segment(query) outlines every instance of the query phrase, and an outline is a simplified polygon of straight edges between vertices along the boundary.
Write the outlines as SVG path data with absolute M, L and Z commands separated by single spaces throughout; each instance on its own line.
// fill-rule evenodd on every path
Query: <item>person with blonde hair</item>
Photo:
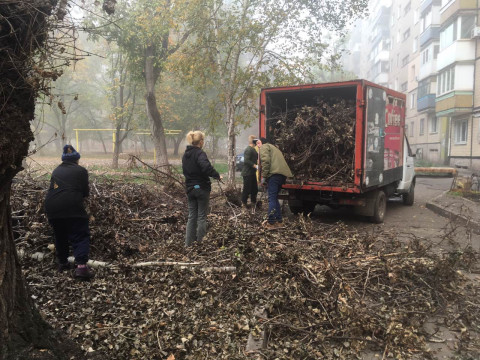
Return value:
M 195 241 L 200 242 L 206 233 L 207 226 L 206 219 L 208 212 L 211 187 L 210 177 L 220 180 L 221 177 L 211 164 L 206 154 L 202 149 L 204 145 L 205 137 L 204 133 L 200 131 L 190 131 L 186 137 L 188 144 L 182 159 L 182 167 L 185 178 L 189 212 L 188 217 L 186 233 L 185 246 L 191 246 Z
M 256 174 L 257 170 L 258 154 L 255 149 L 255 145 L 254 140 L 257 138 L 253 135 L 249 135 L 249 144 L 244 152 L 244 164 L 242 169 L 241 174 L 243 178 L 243 187 L 241 200 L 244 207 L 247 207 L 247 201 L 250 196 L 252 206 L 256 206 L 256 202 L 258 191 L 257 176 Z

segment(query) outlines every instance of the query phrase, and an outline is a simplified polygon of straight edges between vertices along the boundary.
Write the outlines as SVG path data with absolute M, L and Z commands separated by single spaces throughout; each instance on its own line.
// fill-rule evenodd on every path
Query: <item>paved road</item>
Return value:
M 445 231 L 451 229 L 454 224 L 450 223 L 448 219 L 438 215 L 426 208 L 426 202 L 435 197 L 450 189 L 452 182 L 452 178 L 418 178 L 415 191 L 415 202 L 413 206 L 404 206 L 401 198 L 392 198 L 388 201 L 386 214 L 384 224 L 374 224 L 370 223 L 364 218 L 347 213 L 345 210 L 332 210 L 324 206 L 317 206 L 312 218 L 315 221 L 325 222 L 330 223 L 338 221 L 342 221 L 359 229 L 374 230 L 385 230 L 389 232 L 393 231 L 401 238 L 407 239 L 415 236 L 431 240 L 440 246 L 439 250 L 451 248 L 449 241 L 444 238 Z M 470 244 L 477 250 L 480 250 L 480 235 L 471 234 L 467 229 L 459 227 L 455 233 L 455 239 L 463 246 Z

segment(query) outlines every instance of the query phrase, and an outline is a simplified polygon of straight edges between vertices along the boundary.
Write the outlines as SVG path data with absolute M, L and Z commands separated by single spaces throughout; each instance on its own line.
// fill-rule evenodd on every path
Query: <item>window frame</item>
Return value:
M 455 145 L 466 145 L 468 142 L 468 125 L 469 119 L 467 118 L 463 118 L 465 119 L 456 119 L 454 122 L 454 141 Z M 465 124 L 465 126 L 464 127 L 461 125 Z
M 437 134 L 438 132 L 438 118 L 435 116 L 429 118 L 429 133 L 432 134 Z M 435 124 L 435 128 L 433 128 L 433 124 Z

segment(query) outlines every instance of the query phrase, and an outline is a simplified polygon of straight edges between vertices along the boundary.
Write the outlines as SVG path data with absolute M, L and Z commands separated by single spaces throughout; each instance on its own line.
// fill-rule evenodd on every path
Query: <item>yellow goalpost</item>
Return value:
M 73 129 L 75 132 L 76 145 L 77 151 L 80 151 L 79 134 L 79 132 L 84 131 L 105 131 L 109 132 L 112 131 L 112 151 L 115 151 L 115 149 L 116 133 L 117 129 L 90 129 L 77 128 Z M 165 135 L 177 135 L 181 133 L 181 130 L 176 130 L 168 129 L 170 130 L 164 129 Z M 138 131 L 142 131 L 134 134 L 138 135 L 151 135 L 151 131 L 147 129 L 138 129 Z M 154 146 L 154 161 L 156 161 L 156 151 Z M 127 129 L 120 129 L 120 131 L 127 131 Z

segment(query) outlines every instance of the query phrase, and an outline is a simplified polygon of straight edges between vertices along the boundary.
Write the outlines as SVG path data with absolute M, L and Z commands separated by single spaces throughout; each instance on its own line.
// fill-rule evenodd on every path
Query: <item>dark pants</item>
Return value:
M 193 189 L 187 194 L 188 200 L 188 211 L 189 209 L 186 234 L 185 245 L 190 246 L 196 241 L 201 241 L 206 233 L 207 227 L 207 217 L 209 205 L 210 191 L 202 189 Z
M 242 197 L 241 199 L 243 204 L 247 204 L 248 197 L 250 196 L 252 205 L 253 203 L 255 205 L 258 192 L 258 187 L 256 174 L 255 174 L 247 176 L 243 176 L 243 184 Z
M 282 186 L 286 181 L 286 176 L 279 174 L 273 174 L 267 179 L 268 191 L 268 200 L 269 204 L 268 211 L 268 222 L 271 224 L 282 221 L 282 216 L 280 204 L 278 200 L 278 195 L 281 190 Z
M 69 244 L 71 243 L 76 263 L 82 265 L 87 263 L 89 254 L 90 240 L 89 221 L 85 218 L 66 218 L 64 219 L 57 219 L 49 220 L 49 222 L 53 228 L 55 236 L 55 244 L 57 257 L 60 264 L 64 264 L 68 262 L 69 248 Z

